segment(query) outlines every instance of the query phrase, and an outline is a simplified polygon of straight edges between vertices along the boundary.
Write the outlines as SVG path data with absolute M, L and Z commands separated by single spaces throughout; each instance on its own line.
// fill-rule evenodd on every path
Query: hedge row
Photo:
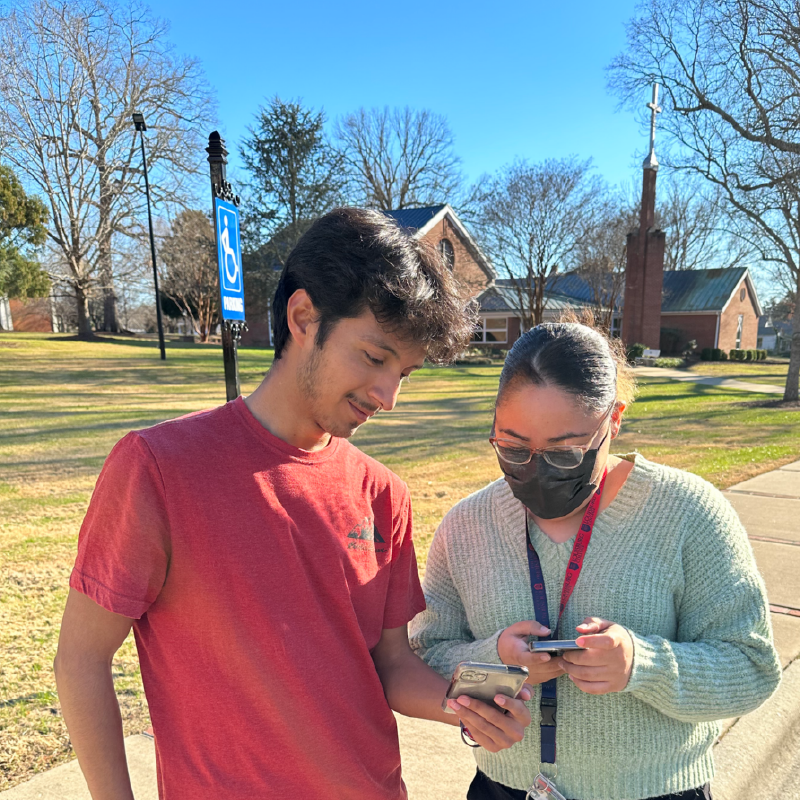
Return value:
M 765 360 L 767 356 L 767 351 L 763 349 L 731 349 L 729 353 L 717 348 L 703 348 L 700 355 L 702 361 L 724 361 L 728 360 L 737 361 L 758 361 Z
M 731 360 L 740 361 L 758 361 L 765 360 L 767 355 L 767 351 L 763 349 L 731 349 L 729 354 Z
M 727 352 L 718 348 L 702 348 L 700 356 L 703 361 L 726 361 L 730 358 Z

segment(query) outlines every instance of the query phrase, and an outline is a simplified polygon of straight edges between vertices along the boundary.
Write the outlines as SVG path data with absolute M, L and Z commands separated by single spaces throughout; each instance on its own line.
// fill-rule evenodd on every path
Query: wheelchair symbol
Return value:
M 232 288 L 236 287 L 238 276 L 239 278 L 239 266 L 235 252 L 231 247 L 229 238 L 228 219 L 227 215 L 223 215 L 224 223 L 224 228 L 220 235 L 220 241 L 223 250 L 224 268 L 225 274 Z M 233 272 L 229 271 L 229 259 L 233 265 Z

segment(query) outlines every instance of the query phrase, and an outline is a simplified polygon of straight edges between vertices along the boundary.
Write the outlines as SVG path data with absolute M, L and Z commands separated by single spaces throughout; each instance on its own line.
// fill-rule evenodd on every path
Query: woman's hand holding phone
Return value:
M 477 699 L 463 695 L 447 701 L 448 705 L 456 714 L 467 729 L 474 741 L 489 752 L 496 753 L 512 746 L 523 739 L 525 730 L 531 723 L 531 715 L 525 703 L 533 697 L 530 688 L 523 686 L 516 700 L 498 693 L 493 700 L 505 710 L 501 711 Z
M 498 640 L 498 653 L 502 662 L 509 665 L 519 665 L 527 667 L 529 671 L 529 676 L 526 682 L 532 684 L 539 684 L 563 675 L 565 671 L 559 660 L 546 653 L 531 653 L 528 641 L 530 636 L 546 636 L 550 634 L 549 630 L 534 620 L 517 622 L 505 629 L 501 634 Z
M 633 642 L 627 629 L 613 622 L 595 617 L 588 617 L 576 629 L 580 635 L 577 641 L 586 650 L 566 652 L 554 661 L 561 664 L 577 687 L 585 693 L 599 695 L 622 691 L 628 685 L 633 663 Z

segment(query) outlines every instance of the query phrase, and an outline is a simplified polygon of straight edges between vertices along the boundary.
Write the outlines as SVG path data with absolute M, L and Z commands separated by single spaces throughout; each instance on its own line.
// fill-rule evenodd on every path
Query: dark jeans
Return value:
M 468 790 L 467 800 L 526 800 L 526 791 L 507 787 L 494 781 L 479 770 Z M 706 786 L 680 793 L 661 796 L 651 800 L 712 800 L 710 788 L 707 784 Z

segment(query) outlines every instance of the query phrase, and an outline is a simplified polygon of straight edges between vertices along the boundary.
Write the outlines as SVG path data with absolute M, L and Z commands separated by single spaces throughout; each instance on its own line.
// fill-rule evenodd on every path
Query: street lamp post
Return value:
M 144 132 L 148 130 L 142 113 L 134 112 L 132 117 L 135 128 L 141 135 L 141 149 L 146 192 L 149 232 L 154 280 L 155 288 L 156 308 L 161 360 L 166 360 L 166 354 L 158 280 L 156 256 L 151 209 L 148 174 L 144 143 Z

